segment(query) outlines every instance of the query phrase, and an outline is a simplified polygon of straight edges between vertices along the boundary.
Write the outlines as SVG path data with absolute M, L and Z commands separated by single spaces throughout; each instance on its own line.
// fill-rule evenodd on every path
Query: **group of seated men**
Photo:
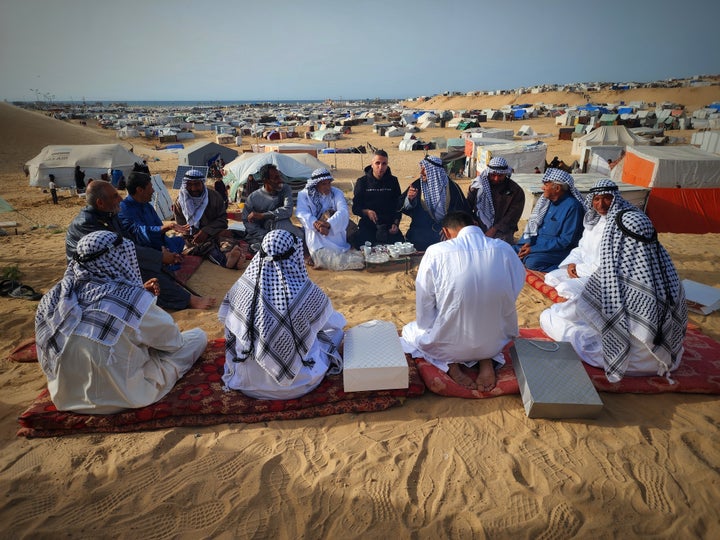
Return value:
M 475 213 L 468 212 L 468 202 L 439 171 L 442 165 L 432 158 L 422 160 L 419 183 L 394 199 L 403 203 L 401 212 L 427 212 L 419 222 L 439 239 L 427 245 L 416 276 L 416 320 L 403 327 L 401 341 L 405 353 L 424 358 L 464 387 L 489 392 L 496 386 L 496 371 L 504 362 L 502 349 L 519 334 L 516 301 L 524 282 L 526 262 L 533 257 L 559 281 L 585 280 L 570 299 L 541 313 L 541 326 L 552 338 L 570 341 L 584 361 L 602 368 L 611 382 L 628 375 L 669 375 L 680 363 L 687 320 L 684 292 L 675 269 L 648 217 L 623 199 L 610 179 L 598 182 L 586 200 L 579 201 L 570 174 L 550 168 L 543 177 L 544 192 L 519 243 L 512 245 L 496 196 L 513 196 L 507 164 L 496 160 L 490 173 L 474 182 Z M 172 230 L 199 244 L 214 235 L 213 197 L 202 181 L 188 176 L 175 205 L 176 223 L 166 225 L 147 211 L 152 185 L 130 179 L 129 195 L 122 205 L 116 189 L 105 181 L 88 187 L 87 204 L 67 233 L 68 268 L 63 279 L 42 298 L 36 316 L 37 353 L 57 409 L 89 413 L 107 413 L 147 405 L 163 397 L 203 352 L 207 338 L 201 329 L 181 333 L 164 309 L 210 308 L 215 300 L 191 295 L 185 301 L 166 266 L 178 263 L 179 252 L 163 234 Z M 263 204 L 271 199 L 283 205 L 288 189 L 270 166 L 261 176 L 264 187 L 247 198 L 244 217 L 258 227 L 255 257 L 222 300 L 218 314 L 225 327 L 226 349 L 224 383 L 257 399 L 294 399 L 314 389 L 327 374 L 342 370 L 340 347 L 346 319 L 332 307 L 331 300 L 306 274 L 302 233 L 285 223 L 288 213 Z M 332 190 L 332 176 L 325 169 L 315 171 L 304 191 L 300 213 L 307 244 L 326 246 L 337 243 L 334 232 L 345 227 L 349 215 L 343 197 Z M 353 201 L 353 211 L 360 216 L 360 239 L 390 239 L 399 233 L 398 205 L 378 207 L 382 192 L 391 198 L 400 192 L 380 152 L 365 172 L 365 197 Z M 585 229 L 569 234 L 560 224 L 579 220 Z M 464 201 L 464 208 L 450 209 L 453 200 Z M 322 220 L 317 213 L 333 209 Z

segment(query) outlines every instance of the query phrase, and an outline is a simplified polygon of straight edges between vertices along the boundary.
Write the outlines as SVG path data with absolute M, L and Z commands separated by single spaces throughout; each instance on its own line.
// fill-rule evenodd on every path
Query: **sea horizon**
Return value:
M 404 98 L 370 98 L 354 99 L 346 98 L 332 99 L 274 99 L 240 100 L 86 100 L 57 100 L 50 102 L 43 100 L 15 100 L 11 103 L 41 105 L 45 108 L 65 106 L 101 106 L 105 107 L 121 105 L 131 107 L 220 107 L 254 105 L 297 105 L 322 104 L 330 101 L 334 103 L 360 102 L 365 103 L 394 102 L 400 101 Z

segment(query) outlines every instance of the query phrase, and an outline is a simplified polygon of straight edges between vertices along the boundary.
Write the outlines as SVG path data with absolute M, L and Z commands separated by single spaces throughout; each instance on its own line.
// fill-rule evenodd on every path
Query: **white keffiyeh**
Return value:
M 328 298 L 323 291 L 309 279 L 304 263 L 302 241 L 285 230 L 278 229 L 269 232 L 262 241 L 262 249 L 257 253 L 244 273 L 226 295 L 219 309 L 219 320 L 225 323 L 226 351 L 227 362 L 255 361 L 282 386 L 290 386 L 297 376 L 314 341 L 319 338 L 318 334 L 334 311 Z
M 427 206 L 430 216 L 438 223 L 442 221 L 447 211 L 447 203 L 449 178 L 442 164 L 442 160 L 438 157 L 434 156 L 427 156 L 420 162 L 420 166 L 424 167 L 427 181 L 420 181 L 422 196 Z
M 587 211 L 587 205 L 585 199 L 575 186 L 573 177 L 568 173 L 562 169 L 548 168 L 545 173 L 542 180 L 544 184 L 549 182 L 568 185 L 571 195 L 577 199 Z M 539 227 L 541 226 L 551 201 L 542 194 L 536 204 L 529 218 L 522 237 L 528 237 L 537 236 Z
M 35 319 L 39 362 L 50 382 L 56 378 L 59 359 L 71 335 L 78 335 L 111 347 L 115 345 L 126 326 L 138 330 L 142 318 L 153 303 L 153 295 L 144 289 L 133 243 L 109 231 L 96 231 L 81 238 L 77 246 L 76 254 L 70 262 L 62 279 L 40 301 Z
M 592 228 L 599 222 L 601 215 L 595 209 L 593 205 L 593 199 L 596 195 L 609 194 L 613 196 L 613 200 L 608 211 L 608 214 L 614 213 L 627 208 L 634 208 L 634 205 L 623 198 L 620 194 L 617 185 L 610 179 L 605 178 L 597 181 L 591 189 L 586 197 L 586 212 L 584 216 L 584 228 Z
M 305 188 L 308 194 L 308 197 L 313 208 L 312 209 L 313 216 L 318 220 L 324 212 L 328 210 L 337 210 L 334 206 L 334 199 L 331 193 L 324 195 L 317 190 L 317 184 L 328 179 L 331 183 L 334 179 L 328 170 L 324 168 L 319 168 L 314 170 L 310 178 L 307 182 Z
M 185 173 L 179 193 L 178 202 L 188 225 L 195 228 L 199 228 L 199 223 L 208 204 L 208 195 L 207 188 L 204 184 L 205 176 L 200 170 L 191 169 Z M 191 196 L 187 189 L 187 181 L 203 180 L 203 191 L 201 196 L 197 197 Z
M 602 239 L 600 267 L 591 275 L 578 303 L 578 312 L 601 334 L 606 376 L 611 383 L 622 379 L 629 363 L 630 339 L 631 334 L 653 351 L 664 349 L 668 354 L 671 363 L 681 355 L 687 323 L 687 311 L 684 290 L 669 255 L 658 241 L 656 232 L 647 216 L 636 209 L 626 209 L 608 214 L 608 221 Z M 658 375 L 667 375 L 671 367 L 658 359 Z

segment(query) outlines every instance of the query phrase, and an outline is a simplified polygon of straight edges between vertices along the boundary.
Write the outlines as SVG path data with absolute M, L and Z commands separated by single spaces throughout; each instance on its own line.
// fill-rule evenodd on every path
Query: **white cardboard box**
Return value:
M 687 279 L 683 279 L 682 283 L 685 290 L 687 307 L 689 311 L 706 315 L 720 308 L 720 289 Z
M 344 363 L 343 374 L 344 390 L 348 392 L 408 388 L 409 384 L 409 369 L 406 357 L 401 347 L 397 330 L 393 323 L 386 321 L 372 320 L 351 328 L 346 332 L 344 340 Z
M 516 339 L 510 352 L 526 413 L 529 418 L 596 418 L 603 408 L 603 404 L 580 359 L 570 343 Z M 552 350 L 557 345 L 557 350 Z

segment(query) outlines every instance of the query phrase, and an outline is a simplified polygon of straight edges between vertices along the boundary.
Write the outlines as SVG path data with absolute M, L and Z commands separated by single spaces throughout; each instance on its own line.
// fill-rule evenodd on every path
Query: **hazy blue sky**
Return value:
M 356 0 L 255 0 L 0 0 L 0 99 L 29 100 L 47 92 L 59 100 L 219 100 L 385 98 L 430 95 L 448 90 L 469 91 L 581 81 L 644 81 L 720 73 L 720 2 L 704 0 Z

